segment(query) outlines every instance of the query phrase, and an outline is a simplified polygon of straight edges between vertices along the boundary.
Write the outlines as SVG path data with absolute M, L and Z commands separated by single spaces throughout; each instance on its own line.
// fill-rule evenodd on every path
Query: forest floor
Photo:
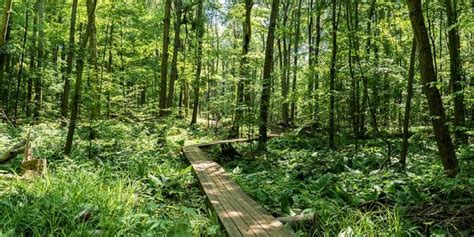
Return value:
M 407 170 L 401 171 L 394 165 L 381 169 L 380 165 L 386 158 L 386 149 L 381 142 L 372 139 L 361 141 L 358 152 L 352 144 L 354 141 L 342 139 L 339 148 L 335 151 L 329 150 L 324 138 L 305 137 L 293 135 L 288 135 L 269 141 L 268 152 L 263 155 L 256 152 L 256 144 L 240 144 L 235 146 L 242 156 L 237 159 L 220 155 L 220 148 L 216 148 L 212 151 L 217 159 L 243 189 L 253 198 L 262 204 L 276 216 L 289 216 L 301 214 L 315 214 L 314 222 L 292 226 L 303 236 L 349 236 L 359 235 L 370 236 L 414 236 L 425 235 L 472 236 L 474 232 L 474 145 L 457 149 L 462 171 L 456 179 L 447 179 L 444 175 L 434 142 L 426 138 L 429 134 L 424 134 L 421 129 L 410 138 L 411 145 Z M 392 164 L 396 163 L 397 159 L 392 159 Z M 400 151 L 394 150 L 397 156 Z M 392 142 L 400 141 L 396 138 Z
M 152 121 L 122 121 L 118 120 L 97 121 L 92 131 L 94 139 L 89 143 L 90 130 L 86 123 L 78 127 L 73 154 L 65 159 L 61 154 L 64 147 L 67 129 L 56 122 L 43 122 L 37 125 L 25 126 L 15 129 L 4 123 L 0 123 L 0 153 L 23 138 L 30 130 L 34 156 L 48 160 L 48 172 L 45 176 L 31 179 L 5 179 L 0 177 L 0 236 L 88 236 L 92 235 L 107 236 L 149 235 L 154 236 L 217 236 L 221 234 L 217 219 L 207 208 L 205 198 L 201 191 L 189 165 L 181 153 L 181 148 L 185 141 L 203 142 L 213 139 L 197 128 L 189 129 L 187 123 L 166 122 L 159 125 Z M 21 157 L 6 164 L 0 164 L 0 173 L 11 173 L 20 172 Z
M 181 150 L 183 145 L 207 142 L 226 137 L 223 131 L 209 126 L 203 120 L 198 126 L 190 127 L 188 123 L 172 119 L 159 122 L 145 117 L 135 117 L 133 121 L 126 119 L 99 121 L 90 129 L 87 123 L 78 126 L 72 155 L 65 158 L 61 155 L 67 131 L 60 123 L 44 121 L 36 125 L 26 125 L 17 129 L 0 122 L 0 153 L 23 138 L 30 131 L 34 157 L 47 159 L 49 172 L 45 176 L 31 179 L 0 179 L 0 236 L 37 236 L 54 235 L 69 236 L 102 235 L 217 236 L 222 235 L 216 216 L 207 208 L 205 198 Z M 420 132 L 412 135 L 408 169 L 402 173 L 393 167 L 378 169 L 385 156 L 385 147 L 376 140 L 361 141 L 360 150 L 356 151 L 350 140 L 340 139 L 338 151 L 328 151 L 324 137 L 313 138 L 289 134 L 269 141 L 269 152 L 265 155 L 257 154 L 254 143 L 234 145 L 242 156 L 237 158 L 221 157 L 219 148 L 209 151 L 253 199 L 264 205 L 275 216 L 289 216 L 302 213 L 315 213 L 315 222 L 291 227 L 302 236 L 369 234 L 385 234 L 398 236 L 442 233 L 473 235 L 474 217 L 474 186 L 473 145 L 457 149 L 462 171 L 457 179 L 445 179 L 432 141 L 426 139 L 427 134 Z M 19 156 L 15 161 L 0 165 L 0 173 L 18 173 L 21 160 Z

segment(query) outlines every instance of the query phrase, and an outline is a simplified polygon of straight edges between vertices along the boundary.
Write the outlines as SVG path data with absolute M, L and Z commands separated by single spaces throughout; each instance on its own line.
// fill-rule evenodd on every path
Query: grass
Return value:
M 174 139 L 168 141 L 166 133 L 156 132 L 171 124 L 157 126 L 152 123 L 127 123 L 116 121 L 99 121 L 93 128 L 94 139 L 89 143 L 89 127 L 83 126 L 78 128 L 73 152 L 70 157 L 62 157 L 62 152 L 66 131 L 60 124 L 47 122 L 32 126 L 25 126 L 18 130 L 12 130 L 4 125 L 0 125 L 0 140 L 5 149 L 23 137 L 30 130 L 35 157 L 48 159 L 49 172 L 42 178 L 8 180 L 0 178 L 0 236 L 165 236 L 220 236 L 221 232 L 216 217 L 206 208 L 205 197 L 200 191 L 190 168 L 181 155 L 180 147 L 187 135 L 194 131 L 186 131 L 184 124 L 174 125 L 172 130 Z M 1 170 L 14 172 L 19 170 L 20 158 L 5 165 L 0 165 Z M 89 217 L 85 218 L 79 217 L 81 212 L 85 212 Z

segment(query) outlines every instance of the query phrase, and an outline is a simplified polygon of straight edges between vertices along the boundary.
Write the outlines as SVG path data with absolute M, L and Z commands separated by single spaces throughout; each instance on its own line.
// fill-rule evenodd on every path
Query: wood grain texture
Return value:
M 184 154 L 191 164 L 200 184 L 208 199 L 210 206 L 217 214 L 220 222 L 229 236 L 277 236 L 285 237 L 294 235 L 290 230 L 286 229 L 282 223 L 268 213 L 263 207 L 253 200 L 231 179 L 220 165 L 210 159 L 207 153 L 201 149 L 201 146 L 210 146 L 224 143 L 241 142 L 247 141 L 244 139 L 235 139 L 197 145 L 191 145 L 183 148 Z

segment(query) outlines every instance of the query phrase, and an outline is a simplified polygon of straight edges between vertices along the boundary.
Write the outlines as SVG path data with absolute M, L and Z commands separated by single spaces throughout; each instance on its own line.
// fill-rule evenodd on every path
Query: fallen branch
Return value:
M 302 214 L 300 215 L 284 217 L 278 217 L 277 219 L 284 224 L 286 223 L 293 224 L 291 223 L 302 222 L 310 222 L 314 221 L 314 214 Z
M 4 153 L 0 158 L 0 164 L 4 163 L 14 158 L 25 151 L 25 148 L 26 140 L 22 140 L 22 141 L 15 145 L 9 150 Z

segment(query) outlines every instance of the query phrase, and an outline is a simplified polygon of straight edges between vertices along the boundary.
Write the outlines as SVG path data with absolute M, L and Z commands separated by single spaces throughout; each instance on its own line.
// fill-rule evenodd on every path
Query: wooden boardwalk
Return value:
M 191 164 L 203 190 L 206 194 L 210 204 L 217 214 L 222 225 L 229 236 L 279 236 L 283 237 L 290 236 L 295 236 L 292 232 L 285 228 L 282 223 L 265 211 L 263 207 L 250 198 L 227 174 L 221 166 L 209 159 L 208 154 L 200 147 L 231 142 L 242 142 L 246 139 L 236 139 L 198 145 L 187 146 L 183 148 L 183 152 Z

